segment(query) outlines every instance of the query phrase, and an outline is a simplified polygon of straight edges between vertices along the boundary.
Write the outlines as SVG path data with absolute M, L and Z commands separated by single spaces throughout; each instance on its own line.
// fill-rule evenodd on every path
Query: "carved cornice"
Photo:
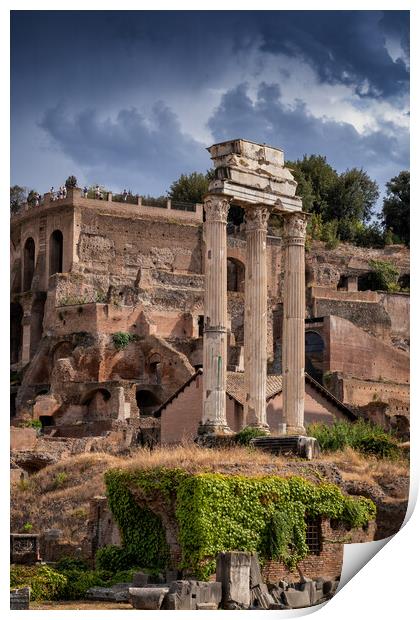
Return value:
M 283 230 L 283 234 L 285 238 L 294 238 L 304 240 L 306 236 L 306 231 L 307 223 L 305 214 L 298 212 L 285 215 L 284 219 Z
M 245 209 L 245 231 L 250 232 L 258 230 L 265 232 L 267 231 L 267 225 L 270 213 L 269 208 L 257 206 L 259 207 L 249 207 Z
M 207 222 L 218 222 L 227 223 L 227 217 L 229 209 L 229 199 L 220 196 L 208 194 L 204 200 L 204 208 Z

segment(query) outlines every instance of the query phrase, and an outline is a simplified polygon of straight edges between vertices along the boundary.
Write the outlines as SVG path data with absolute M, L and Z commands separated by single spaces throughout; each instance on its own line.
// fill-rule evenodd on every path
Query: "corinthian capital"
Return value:
M 208 194 L 204 200 L 204 206 L 206 218 L 206 221 L 219 221 L 227 224 L 227 218 L 229 207 L 229 200 L 223 196 Z
M 264 207 L 256 206 L 258 207 L 247 207 L 245 210 L 245 216 L 246 232 L 251 231 L 259 230 L 267 232 L 267 225 L 270 212 L 268 208 Z
M 285 237 L 292 237 L 296 238 L 305 239 L 306 233 L 306 229 L 307 223 L 305 214 L 298 212 L 294 212 L 296 213 L 285 214 L 284 219 L 284 223 L 283 228 Z

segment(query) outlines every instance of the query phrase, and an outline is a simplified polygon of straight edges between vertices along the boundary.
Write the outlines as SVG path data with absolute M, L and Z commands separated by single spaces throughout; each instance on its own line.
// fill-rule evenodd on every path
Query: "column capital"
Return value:
M 297 239 L 304 240 L 306 236 L 307 219 L 305 214 L 301 212 L 291 212 L 293 213 L 284 214 L 284 219 L 283 230 L 285 238 L 293 238 Z
M 227 217 L 229 209 L 230 203 L 230 199 L 223 195 L 213 194 L 207 194 L 204 199 L 204 208 L 206 217 L 206 221 L 209 221 L 227 223 Z
M 244 209 L 245 213 L 245 231 L 248 232 L 259 230 L 265 232 L 267 231 L 267 226 L 270 213 L 270 209 L 264 205 L 258 205 L 256 206 L 248 207 Z

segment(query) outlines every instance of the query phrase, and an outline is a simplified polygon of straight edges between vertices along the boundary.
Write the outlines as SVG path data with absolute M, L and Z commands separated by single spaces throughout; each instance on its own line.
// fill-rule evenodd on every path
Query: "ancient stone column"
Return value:
M 304 213 L 296 212 L 284 215 L 285 271 L 283 315 L 282 362 L 283 386 L 283 408 L 286 425 L 287 434 L 306 434 L 304 426 L 305 374 L 305 249 L 306 219 Z
M 205 289 L 204 312 L 203 351 L 203 408 L 201 424 L 199 428 L 199 433 L 224 433 L 229 432 L 226 420 L 226 373 L 227 351 L 227 246 L 226 229 L 229 200 L 224 195 L 208 194 L 204 201 L 206 220 L 204 224 L 204 231 L 206 252 L 205 257 Z
M 245 208 L 246 253 L 245 296 L 244 329 L 245 392 L 246 396 L 245 413 L 246 425 L 267 429 L 266 408 L 267 345 L 267 281 L 266 248 L 267 223 L 269 215 L 269 210 L 262 206 Z

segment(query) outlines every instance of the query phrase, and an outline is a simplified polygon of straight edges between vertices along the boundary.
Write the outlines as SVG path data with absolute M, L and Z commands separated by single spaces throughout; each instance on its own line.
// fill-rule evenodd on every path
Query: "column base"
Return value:
M 227 436 L 235 434 L 227 425 L 209 424 L 200 424 L 197 432 L 198 436 L 209 435 L 218 435 Z
M 295 436 L 297 435 L 302 436 L 306 436 L 307 433 L 305 427 L 287 425 L 286 428 L 286 435 L 291 435 Z

